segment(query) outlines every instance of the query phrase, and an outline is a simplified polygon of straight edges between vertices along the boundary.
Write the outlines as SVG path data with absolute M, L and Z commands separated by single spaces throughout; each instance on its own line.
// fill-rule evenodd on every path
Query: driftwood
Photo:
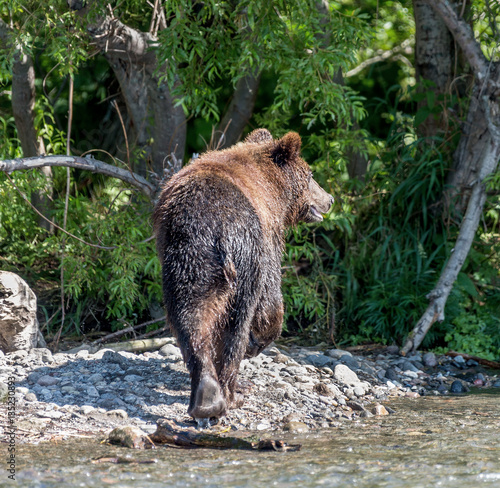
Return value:
M 210 448 L 227 449 L 260 450 L 272 450 L 281 452 L 290 451 L 296 451 L 300 449 L 302 445 L 287 445 L 283 440 L 270 440 L 268 439 L 256 441 L 206 432 L 201 432 L 191 427 L 187 428 L 183 428 L 175 424 L 175 422 L 164 419 L 157 422 L 157 431 L 149 437 L 155 444 L 165 444 L 188 448 L 206 447 Z
M 192 427 L 183 427 L 170 420 L 165 419 L 157 421 L 157 431 L 149 436 L 138 428 L 129 426 L 115 429 L 111 432 L 106 440 L 108 443 L 136 449 L 148 449 L 155 448 L 157 444 L 178 448 L 202 448 L 256 450 L 271 450 L 282 452 L 299 450 L 302 445 L 287 445 L 283 440 L 272 440 L 268 439 L 262 440 L 246 439 L 198 430 Z M 106 460 L 96 462 L 114 462 L 111 457 Z
M 159 338 L 139 340 L 133 340 L 124 342 L 107 344 L 103 346 L 95 346 L 83 345 L 64 352 L 69 354 L 76 353 L 81 350 L 88 350 L 91 355 L 101 349 L 110 349 L 116 352 L 122 351 L 133 352 L 138 352 L 153 351 L 159 349 L 167 344 L 175 344 L 175 339 L 168 337 L 166 338 Z
M 450 357 L 462 356 L 464 360 L 473 360 L 482 365 L 492 369 L 500 370 L 500 362 L 498 362 L 471 355 L 460 353 L 454 351 L 450 351 L 445 354 Z
M 143 460 L 133 459 L 121 457 L 100 457 L 92 460 L 91 462 L 94 464 L 104 463 L 121 464 L 154 464 L 158 462 L 157 459 Z

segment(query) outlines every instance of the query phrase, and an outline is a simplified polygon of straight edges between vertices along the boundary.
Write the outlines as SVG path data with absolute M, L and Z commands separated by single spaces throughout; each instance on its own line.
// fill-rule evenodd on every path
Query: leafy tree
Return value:
M 88 299 L 101 307 L 108 301 L 104 315 L 115 322 L 133 312 L 138 316 L 145 313 L 147 303 L 136 300 L 140 289 L 144 292 L 158 266 L 150 266 L 139 260 L 132 265 L 130 250 L 136 247 L 150 259 L 153 252 L 146 240 L 148 225 L 139 225 L 133 213 L 144 216 L 143 202 L 122 184 L 89 177 L 83 170 L 115 176 L 153 201 L 161 181 L 177 171 L 186 159 L 186 140 L 191 140 L 188 151 L 203 149 L 203 138 L 211 147 L 220 148 L 236 143 L 251 126 L 267 126 L 277 136 L 294 127 L 303 133 L 306 151 L 314 158 L 328 140 L 333 141 L 341 123 L 344 130 L 365 112 L 360 99 L 351 88 L 335 82 L 335 74 L 352 66 L 356 51 L 367 37 L 365 21 L 354 9 L 343 9 L 340 5 L 306 0 L 297 1 L 158 2 L 152 7 L 141 2 L 57 1 L 48 5 L 10 0 L 0 6 L 2 50 L 0 58 L 5 94 L 16 105 L 14 94 L 22 87 L 29 116 L 10 124 L 7 105 L 1 105 L 11 137 L 4 140 L 2 170 L 7 173 L 34 167 L 54 169 L 54 176 L 46 175 L 55 191 L 55 207 L 49 212 L 37 205 L 39 215 L 58 227 L 54 238 L 39 235 L 31 223 L 30 232 L 47 244 L 46 250 L 63 263 L 67 278 L 64 287 L 72 301 Z M 11 184 L 23 194 L 34 194 L 42 181 L 39 176 L 13 176 L 4 181 L 10 199 L 15 193 Z M 18 266 L 23 247 L 4 234 L 10 265 Z M 21 56 L 30 68 L 29 87 L 25 78 L 9 75 Z M 13 136 L 21 139 L 24 158 L 13 160 L 12 146 Z M 95 146 L 85 145 L 85 135 L 97 128 L 103 136 Z M 60 166 L 73 167 L 73 183 L 68 186 Z M 86 241 L 62 241 L 63 230 Z M 101 92 L 102 81 L 91 80 L 95 69 L 107 87 Z M 27 152 L 24 148 L 37 142 L 41 145 L 35 152 Z M 8 209 L 2 209 L 2 219 L 8 219 Z M 122 280 L 113 270 L 123 268 Z M 141 230 L 131 233 L 132 221 Z M 65 193 L 69 208 L 60 202 Z M 124 308 L 112 301 L 119 296 Z M 54 156 L 39 156 L 44 150 Z M 96 119 L 88 116 L 95 109 Z

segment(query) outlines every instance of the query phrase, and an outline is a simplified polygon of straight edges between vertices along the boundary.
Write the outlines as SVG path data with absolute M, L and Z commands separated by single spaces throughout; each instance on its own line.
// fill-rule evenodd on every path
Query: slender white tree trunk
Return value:
M 401 351 L 403 355 L 418 348 L 430 328 L 435 322 L 444 320 L 444 311 L 447 299 L 473 243 L 486 199 L 486 189 L 485 180 L 496 171 L 500 155 L 500 107 L 498 102 L 500 94 L 500 79 L 498 66 L 486 59 L 470 27 L 463 19 L 459 18 L 451 3 L 447 0 L 425 0 L 441 18 L 466 56 L 475 77 L 474 92 L 480 95 L 472 98 L 470 110 L 481 111 L 487 129 L 471 150 L 477 157 L 477 177 L 471 184 L 472 190 L 454 249 L 434 289 L 427 295 L 430 304 L 408 337 Z

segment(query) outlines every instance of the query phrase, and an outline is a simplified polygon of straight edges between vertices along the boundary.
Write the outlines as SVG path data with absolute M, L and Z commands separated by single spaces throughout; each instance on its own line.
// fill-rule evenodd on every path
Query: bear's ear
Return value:
M 272 141 L 273 139 L 272 135 L 271 134 L 267 129 L 264 129 L 260 128 L 262 129 L 257 129 L 253 131 L 246 137 L 245 142 L 250 143 L 255 143 L 260 144 Z
M 272 153 L 272 157 L 276 164 L 281 167 L 289 161 L 293 160 L 299 157 L 301 145 L 301 139 L 298 133 L 294 132 L 289 132 L 282 138 L 277 142 L 275 147 Z

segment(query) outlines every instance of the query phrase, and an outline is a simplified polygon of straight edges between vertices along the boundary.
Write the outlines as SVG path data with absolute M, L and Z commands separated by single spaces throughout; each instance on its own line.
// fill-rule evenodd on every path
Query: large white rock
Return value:
M 337 382 L 344 385 L 354 385 L 360 383 L 359 379 L 355 372 L 354 372 L 348 367 L 342 364 L 338 364 L 335 368 L 334 373 L 334 377 Z
M 5 271 L 0 271 L 0 348 L 4 353 L 20 350 L 29 350 L 37 346 L 38 342 L 39 326 L 36 314 L 37 306 L 36 296 L 24 280 L 17 275 L 13 273 Z

